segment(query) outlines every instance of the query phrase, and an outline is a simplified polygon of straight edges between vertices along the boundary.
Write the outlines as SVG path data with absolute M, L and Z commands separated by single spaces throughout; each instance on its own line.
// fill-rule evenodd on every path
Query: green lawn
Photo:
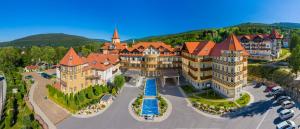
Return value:
M 184 91 L 186 94 L 190 94 L 195 92 L 198 90 L 193 87 L 194 86 L 188 85 L 184 85 L 186 86 L 181 86 L 181 87 Z
M 244 93 L 240 98 L 235 101 L 237 103 L 241 106 L 245 106 L 249 103 L 250 99 L 250 95 L 246 93 Z
M 224 107 L 228 108 L 237 107 L 237 106 L 234 102 L 227 100 L 213 91 L 212 89 L 208 90 L 207 92 L 194 95 L 190 96 L 189 95 L 189 100 L 192 102 L 196 102 L 209 105 L 211 106 L 220 107 Z

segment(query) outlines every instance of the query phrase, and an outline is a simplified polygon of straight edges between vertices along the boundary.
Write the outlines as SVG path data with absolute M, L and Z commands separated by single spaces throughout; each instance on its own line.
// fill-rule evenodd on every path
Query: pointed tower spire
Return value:
M 115 28 L 114 31 L 112 39 L 112 42 L 113 44 L 120 43 L 120 38 L 119 37 L 117 28 Z

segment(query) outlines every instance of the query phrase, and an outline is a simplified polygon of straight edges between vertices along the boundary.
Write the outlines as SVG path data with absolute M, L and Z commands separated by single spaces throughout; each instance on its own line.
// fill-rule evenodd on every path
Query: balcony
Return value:
M 187 55 L 182 55 L 182 57 L 191 61 L 197 62 L 196 61 L 198 60 L 191 57 L 185 56 Z
M 212 79 L 212 75 L 208 75 L 210 76 L 201 76 L 200 78 L 201 80 Z
M 89 75 L 91 76 L 87 76 L 86 79 L 92 80 L 96 79 L 100 79 L 101 78 L 100 75 Z
M 200 60 L 202 61 L 200 62 L 209 62 L 213 60 L 210 58 L 205 58 Z
M 194 71 L 198 71 L 198 68 L 196 68 L 190 65 L 187 66 Z
M 208 71 L 212 70 L 212 67 L 208 67 L 204 68 L 200 68 L 200 71 Z
M 118 69 L 116 69 L 112 71 L 112 74 L 114 74 L 118 72 Z
M 194 79 L 194 80 L 198 80 L 198 77 L 193 75 L 189 70 L 188 75 Z

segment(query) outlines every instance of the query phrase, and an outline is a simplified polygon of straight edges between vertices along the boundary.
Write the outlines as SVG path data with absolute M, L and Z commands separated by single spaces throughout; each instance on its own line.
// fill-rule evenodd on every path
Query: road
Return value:
M 275 128 L 275 124 L 281 121 L 277 118 L 278 116 L 279 106 L 275 106 L 272 104 L 273 102 L 270 98 L 266 98 L 263 92 L 264 88 L 258 88 L 246 87 L 246 90 L 251 93 L 252 93 L 255 99 L 254 103 L 237 113 L 228 114 L 222 119 L 208 117 L 198 113 L 191 108 L 187 106 L 187 103 L 177 87 L 172 86 L 168 86 L 161 89 L 162 93 L 172 104 L 173 109 L 171 115 L 164 121 L 157 123 L 139 122 L 132 118 L 128 112 L 128 104 L 133 98 L 137 97 L 139 93 L 143 93 L 140 89 L 132 87 L 125 87 L 123 91 L 111 106 L 105 112 L 100 115 L 90 118 L 81 119 L 79 118 L 71 117 L 59 123 L 57 127 L 60 129 L 129 129 L 141 129 L 139 128 L 148 129 L 176 129 L 188 128 L 219 129 L 271 129 Z M 300 115 L 299 110 L 297 109 L 295 114 Z M 297 124 L 300 124 L 300 121 L 296 121 Z
M 33 92 L 32 98 L 33 96 L 33 101 L 37 104 L 41 111 L 42 112 L 44 113 L 53 124 L 57 124 L 58 123 L 69 116 L 69 113 L 64 109 L 59 106 L 50 100 L 49 99 L 45 99 L 45 95 L 46 97 L 48 92 L 46 86 L 48 84 L 53 84 L 53 82 L 52 80 L 43 78 L 41 75 L 35 72 L 31 72 L 29 73 L 23 73 L 23 76 L 32 75 L 35 81 L 34 94 Z M 52 72 L 54 71 L 50 71 L 50 73 Z

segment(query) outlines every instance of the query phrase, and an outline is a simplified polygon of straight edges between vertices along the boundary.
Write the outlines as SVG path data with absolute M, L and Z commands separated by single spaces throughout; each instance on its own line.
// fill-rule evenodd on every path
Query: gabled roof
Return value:
M 113 37 L 111 38 L 115 39 L 119 39 L 118 31 L 116 27 L 113 34 Z
M 227 39 L 220 43 L 215 45 L 211 53 L 209 54 L 212 56 L 221 56 L 221 52 L 222 50 L 239 51 L 243 51 L 243 55 L 249 55 L 249 54 L 242 45 L 238 39 L 234 34 L 231 34 Z
M 88 55 L 87 60 L 88 63 L 90 68 L 98 69 L 104 71 L 111 67 L 115 64 L 119 62 L 119 56 L 115 54 L 104 54 L 92 53 Z
M 110 49 L 111 44 L 112 45 L 115 45 L 115 49 L 121 50 L 127 48 L 127 43 L 114 43 L 116 44 L 108 43 L 104 43 L 102 47 L 102 49 L 107 49 L 105 50 Z
M 61 65 L 72 66 L 76 66 L 84 63 L 81 57 L 80 58 L 72 47 L 71 47 L 65 56 L 61 59 L 60 64 Z
M 215 45 L 216 44 L 212 41 L 204 41 L 202 42 L 185 42 L 184 47 L 187 48 L 187 49 L 189 53 L 194 55 L 205 56 L 209 55 L 212 49 Z
M 279 35 L 279 31 L 278 33 L 275 29 L 273 29 L 270 35 L 270 37 L 278 39 L 284 38 L 283 37 L 280 33 Z
M 173 52 L 174 50 L 171 45 L 168 45 L 162 42 L 140 42 L 138 43 L 137 43 L 133 45 L 131 45 L 133 46 L 129 48 L 126 50 L 131 51 L 137 49 L 141 52 L 148 48 L 152 47 L 156 49 L 159 49 L 160 51 L 167 50 Z M 142 48 L 144 49 L 141 49 Z

